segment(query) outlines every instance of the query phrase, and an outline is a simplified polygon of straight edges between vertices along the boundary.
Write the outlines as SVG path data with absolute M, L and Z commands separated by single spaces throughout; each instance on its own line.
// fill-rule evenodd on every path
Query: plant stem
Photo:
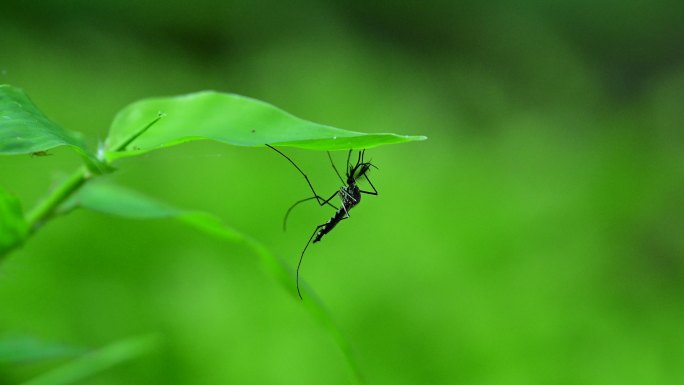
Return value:
M 32 210 L 27 215 L 27 221 L 30 231 L 34 232 L 48 219 L 53 215 L 58 206 L 62 203 L 81 187 L 90 176 L 89 172 L 86 167 L 82 167 L 77 170 L 55 189 Z
M 82 167 L 77 170 L 56 188 L 26 215 L 26 221 L 28 225 L 30 233 L 34 233 L 48 220 L 54 216 L 57 209 L 64 202 L 84 185 L 84 184 L 92 175 L 86 167 Z M 162 118 L 165 114 L 159 113 L 156 119 L 151 122 L 114 149 L 115 152 L 121 151 L 125 151 L 127 147 L 141 135 Z
M 135 133 L 125 141 L 118 146 L 113 150 L 114 152 L 125 151 L 129 145 L 156 123 L 166 115 L 159 113 L 157 117 L 151 122 L 146 126 L 139 131 Z

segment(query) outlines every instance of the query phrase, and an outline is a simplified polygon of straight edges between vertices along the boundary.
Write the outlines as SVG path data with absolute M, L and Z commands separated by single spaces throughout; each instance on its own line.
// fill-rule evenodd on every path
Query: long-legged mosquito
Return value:
M 286 155 L 271 145 L 265 144 L 285 158 L 303 175 L 314 196 L 295 202 L 287 211 L 284 219 L 283 226 L 285 228 L 287 219 L 292 209 L 301 203 L 315 199 L 320 206 L 328 205 L 336 209 L 336 213 L 325 223 L 317 226 L 313 233 L 310 237 L 300 255 L 296 271 L 296 283 L 298 295 L 302 299 L 299 283 L 299 273 L 305 252 L 312 241 L 314 243 L 318 242 L 340 222 L 345 219 L 349 218 L 349 211 L 360 202 L 362 194 L 379 195 L 367 174 L 371 167 L 378 168 L 370 162 L 364 161 L 365 150 L 360 150 L 355 164 L 350 163 L 352 151 L 350 148 L 347 156 L 346 171 L 346 180 L 342 178 L 335 165 L 329 152 L 328 156 L 335 172 L 342 183 L 341 188 L 326 199 L 322 198 L 315 190 L 306 174 Z M 369 191 L 361 190 L 356 181 L 363 177 L 368 182 L 373 191 Z M 340 197 L 342 207 L 338 208 L 329 202 L 336 196 Z

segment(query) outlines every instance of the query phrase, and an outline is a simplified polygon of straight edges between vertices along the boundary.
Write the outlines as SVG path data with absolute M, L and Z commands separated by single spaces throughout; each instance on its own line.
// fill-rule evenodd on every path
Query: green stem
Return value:
M 32 234 L 36 231 L 48 220 L 54 216 L 57 208 L 84 185 L 84 184 L 92 175 L 86 167 L 82 167 L 77 170 L 55 189 L 32 210 L 26 216 L 26 221 Z M 161 113 L 153 121 L 134 134 L 115 149 L 113 151 L 123 151 L 136 139 L 162 118 L 165 115 Z
M 126 150 L 129 145 L 156 123 L 165 115 L 163 113 L 159 113 L 156 119 L 155 119 L 146 126 L 139 131 L 135 133 L 125 141 L 112 151 L 117 152 Z
M 31 232 L 35 232 L 44 222 L 52 216 L 59 205 L 67 199 L 83 185 L 90 176 L 90 174 L 86 168 L 82 166 L 55 189 L 32 210 L 27 215 L 27 222 Z

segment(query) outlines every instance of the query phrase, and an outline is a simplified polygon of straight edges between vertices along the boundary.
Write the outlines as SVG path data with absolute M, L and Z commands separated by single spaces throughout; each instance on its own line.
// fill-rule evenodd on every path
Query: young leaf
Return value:
M 36 107 L 23 90 L 9 85 L 0 85 L 0 154 L 6 155 L 42 153 L 52 148 L 64 145 L 70 146 L 80 154 L 91 161 L 96 162 L 95 158 L 88 150 L 79 134 L 65 130 L 47 117 Z
M 14 248 L 20 245 L 28 234 L 28 226 L 24 218 L 18 199 L 13 195 L 0 188 L 0 258 Z
M 11 335 L 0 338 L 0 366 L 14 364 L 26 364 L 45 360 L 75 356 L 79 354 L 84 353 L 85 349 L 56 343 L 48 342 L 39 340 L 30 336 L 20 335 Z
M 424 136 L 405 136 L 393 134 L 369 134 L 344 130 L 303 120 L 264 102 L 242 96 L 211 91 L 205 91 L 196 93 L 172 97 L 144 99 L 128 106 L 118 113 L 112 124 L 107 142 L 107 156 L 110 160 L 122 157 L 136 155 L 194 140 L 208 139 L 239 146 L 260 146 L 266 144 L 273 144 L 320 150 L 334 150 L 356 148 L 369 148 L 385 144 L 424 140 Z M 165 116 L 150 128 L 149 123 L 161 115 Z
M 74 208 L 79 207 L 85 208 L 111 215 L 134 219 L 150 219 L 176 217 L 184 212 L 182 210 L 172 207 L 152 199 L 134 191 L 109 183 L 98 180 L 94 180 L 84 186 L 66 202 L 63 205 L 58 211 L 68 211 Z
M 77 207 L 81 207 L 108 214 L 137 219 L 174 218 L 209 235 L 232 242 L 241 242 L 250 247 L 259 258 L 262 265 L 293 297 L 297 297 L 294 272 L 279 258 L 273 254 L 263 245 L 249 236 L 227 226 L 217 217 L 209 213 L 179 209 L 154 200 L 141 194 L 110 183 L 99 181 L 92 181 L 81 188 L 60 210 L 67 211 Z M 325 327 L 341 349 L 358 383 L 364 382 L 350 344 L 346 338 L 336 325 L 332 317 L 320 299 L 310 287 L 304 285 L 303 289 L 307 294 L 304 303 L 310 313 Z
M 24 385 L 65 385 L 79 383 L 84 379 L 122 363 L 136 358 L 144 354 L 151 352 L 158 344 L 158 340 L 156 336 L 145 336 L 135 337 L 115 342 L 102 348 L 86 354 L 66 364 L 46 373 L 23 384 Z
M 29 336 L 17 335 L 11 335 L 0 338 L 0 366 L 6 365 L 28 364 L 48 360 L 76 356 L 85 352 L 85 349 L 56 343 L 42 341 Z

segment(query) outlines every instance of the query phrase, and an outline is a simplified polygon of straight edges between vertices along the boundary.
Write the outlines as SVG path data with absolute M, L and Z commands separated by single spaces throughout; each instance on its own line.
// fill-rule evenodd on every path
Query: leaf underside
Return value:
M 343 150 L 355 148 L 370 148 L 388 144 L 425 140 L 425 136 L 410 136 L 387 133 L 365 133 L 345 130 L 301 119 L 265 102 L 242 96 L 212 91 L 204 91 L 195 93 L 170 97 L 144 99 L 129 105 L 119 112 L 113 121 L 106 143 L 106 159 L 110 160 L 143 154 L 150 151 L 197 140 L 211 140 L 239 146 L 262 146 L 266 144 L 295 147 L 314 150 Z M 0 85 L 0 155 L 32 154 L 40 153 L 59 146 L 69 146 L 83 157 L 90 169 L 98 173 L 112 171 L 88 149 L 79 133 L 66 130 L 48 118 L 36 107 L 23 90 L 9 85 Z
M 425 140 L 424 136 L 406 136 L 394 134 L 369 134 L 345 130 L 304 120 L 294 116 L 265 102 L 242 96 L 211 91 L 204 91 L 196 93 L 172 97 L 146 99 L 134 103 L 121 110 L 112 123 L 107 144 L 109 159 L 138 155 L 153 150 L 167 147 L 190 141 L 207 139 L 240 146 L 261 146 L 265 144 L 296 147 L 317 150 L 338 150 L 354 148 L 368 148 L 387 144 L 421 140 Z M 161 119 L 126 147 L 126 151 L 113 151 L 129 140 L 160 115 Z
M 36 107 L 23 90 L 9 85 L 0 85 L 0 153 L 5 155 L 28 154 L 44 151 L 63 145 L 70 146 L 82 155 L 91 156 L 80 135 L 74 132 L 68 131 L 61 127 L 46 116 Z

